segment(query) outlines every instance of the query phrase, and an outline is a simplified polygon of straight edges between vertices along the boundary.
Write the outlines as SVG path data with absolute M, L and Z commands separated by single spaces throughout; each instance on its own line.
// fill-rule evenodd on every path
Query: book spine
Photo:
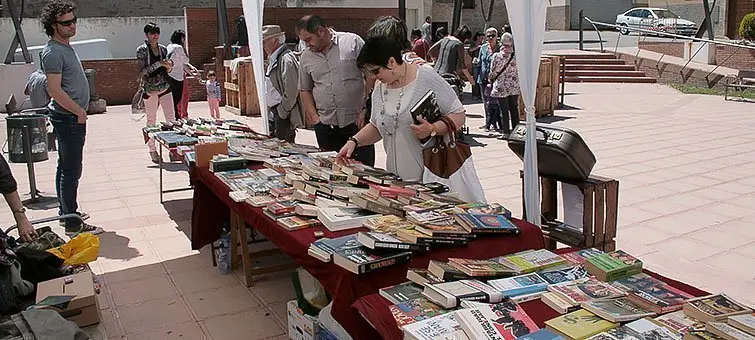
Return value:
M 520 229 L 495 229 L 483 228 L 481 229 L 475 228 L 471 230 L 473 234 L 492 234 L 505 235 L 503 234 L 517 235 L 520 233 Z
M 359 274 L 363 274 L 383 268 L 405 263 L 409 262 L 411 257 L 411 253 L 403 253 L 388 258 L 384 258 L 380 260 L 359 264 L 357 270 Z
M 410 244 L 400 243 L 384 242 L 376 241 L 374 245 L 375 248 L 390 249 L 396 249 L 414 251 L 430 251 L 430 245 L 426 244 Z
M 417 238 L 417 243 L 422 243 L 430 245 L 461 246 L 469 244 L 467 238 L 449 238 L 445 239 L 441 238 Z

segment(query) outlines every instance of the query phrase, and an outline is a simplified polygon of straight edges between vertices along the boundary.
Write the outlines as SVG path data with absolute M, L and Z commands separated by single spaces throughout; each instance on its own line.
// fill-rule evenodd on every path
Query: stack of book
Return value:
M 339 231 L 361 227 L 363 223 L 367 220 L 378 216 L 378 214 L 359 208 L 353 208 L 344 207 L 340 208 L 321 208 L 318 212 L 318 218 L 329 231 Z

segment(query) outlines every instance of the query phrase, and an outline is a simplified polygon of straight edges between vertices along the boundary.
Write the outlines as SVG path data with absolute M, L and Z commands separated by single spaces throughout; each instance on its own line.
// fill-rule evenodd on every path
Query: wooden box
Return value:
M 537 118 L 553 115 L 556 107 L 558 106 L 558 94 L 560 82 L 560 70 L 561 58 L 556 56 L 542 56 L 538 76 L 535 104 L 536 111 L 534 116 Z M 519 98 L 519 114 L 521 122 L 525 120 L 525 107 L 521 95 Z
M 235 114 L 246 116 L 261 116 L 261 112 L 258 97 L 256 85 L 254 78 L 254 71 L 252 61 L 247 59 L 238 62 L 238 68 L 235 76 L 231 70 L 232 60 L 226 60 L 223 62 L 225 71 L 225 82 L 222 87 L 225 89 L 226 103 L 225 109 Z

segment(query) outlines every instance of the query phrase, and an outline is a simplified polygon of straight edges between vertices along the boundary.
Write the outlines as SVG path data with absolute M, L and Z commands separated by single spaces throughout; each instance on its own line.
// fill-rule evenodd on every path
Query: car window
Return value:
M 641 11 L 642 10 L 634 9 L 636 10 L 632 10 L 626 13 L 625 16 L 634 17 L 638 17 Z
M 658 18 L 670 18 L 674 19 L 679 18 L 679 16 L 672 12 L 668 10 L 656 10 L 654 11 Z
M 647 17 L 652 16 L 652 14 L 649 10 L 645 9 L 640 11 L 642 12 L 639 15 L 640 18 L 649 18 Z

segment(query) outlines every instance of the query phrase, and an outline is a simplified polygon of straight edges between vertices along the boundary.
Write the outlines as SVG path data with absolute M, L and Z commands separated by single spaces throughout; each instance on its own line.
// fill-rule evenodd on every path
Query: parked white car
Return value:
M 660 8 L 652 8 L 640 7 L 631 9 L 617 16 L 615 25 L 620 26 L 620 32 L 627 36 L 630 32 L 630 28 L 638 28 L 682 35 L 694 35 L 697 30 L 697 26 L 694 22 L 681 18 L 677 15 L 669 10 Z

